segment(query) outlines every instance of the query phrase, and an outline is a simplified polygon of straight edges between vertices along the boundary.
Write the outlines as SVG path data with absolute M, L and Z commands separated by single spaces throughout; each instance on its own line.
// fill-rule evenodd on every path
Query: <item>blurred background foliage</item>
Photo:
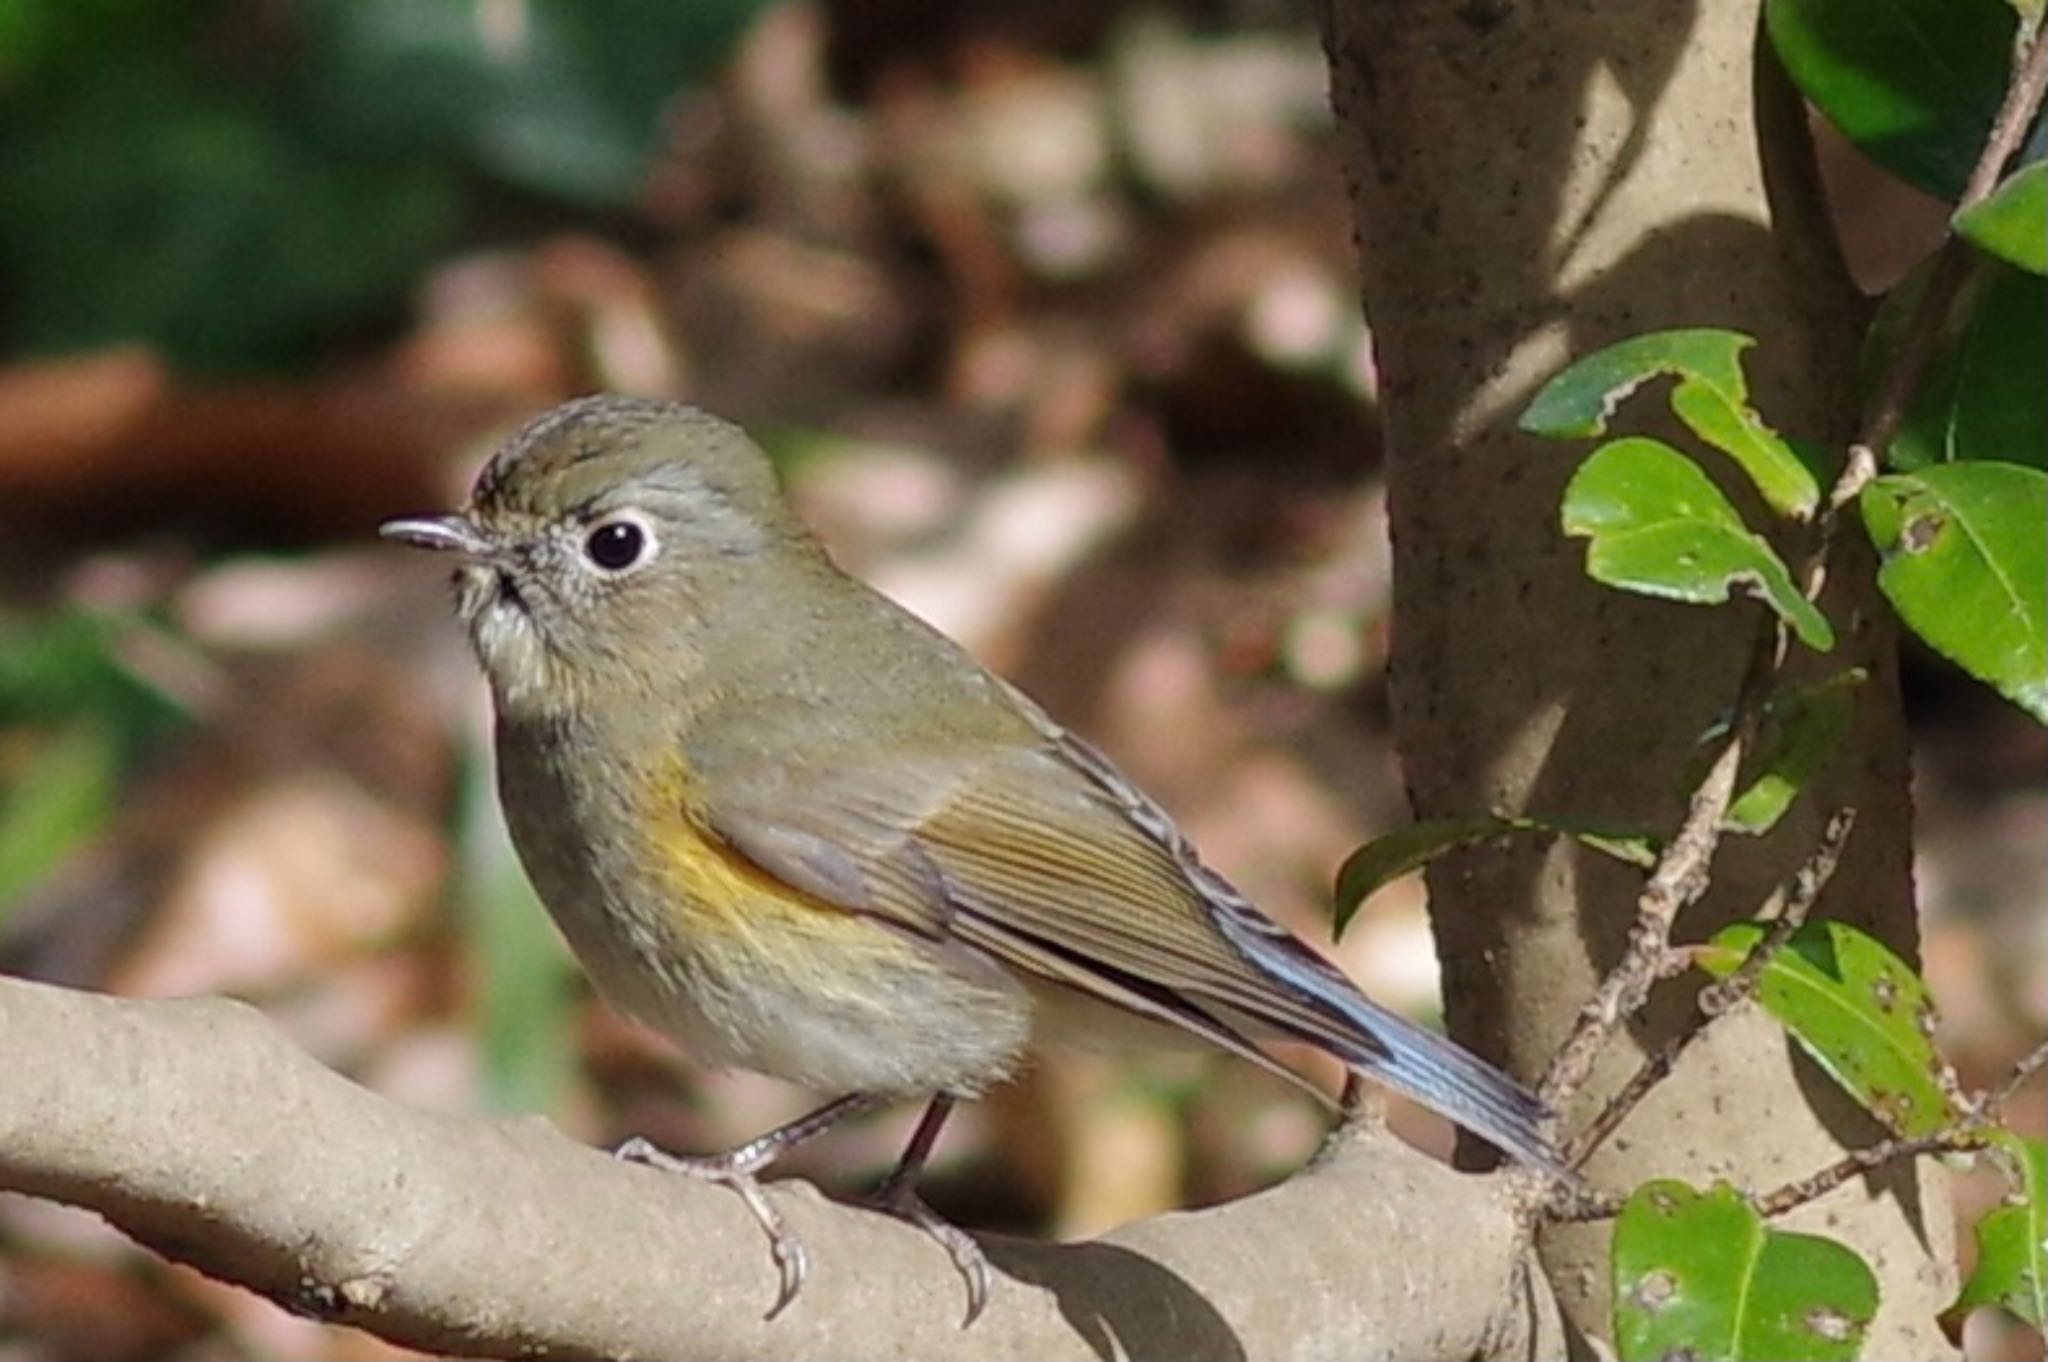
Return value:
M 144 340 L 187 372 L 238 372 L 308 364 L 342 338 L 398 316 L 413 280 L 489 211 L 492 190 L 595 211 L 629 207 L 658 147 L 662 106 L 712 73 L 757 7 L 748 0 L 597 0 L 474 5 L 417 0 L 315 0 L 271 6 L 196 0 L 10 0 L 0 16 L 0 180 L 15 203 L 36 205 L 1 222 L 12 339 L 27 353 L 60 352 L 123 341 Z
M 581 1139 L 724 1148 L 796 1112 L 806 1097 L 762 1080 L 707 1072 L 593 1004 L 523 882 L 496 820 L 482 698 L 436 567 L 373 543 L 378 517 L 457 502 L 494 438 L 562 397 L 598 388 L 689 398 L 749 424 L 783 461 L 800 504 L 843 561 L 954 634 L 1105 746 L 1180 817 L 1210 859 L 1297 930 L 1323 938 L 1331 873 L 1355 844 L 1406 817 L 1381 694 L 1389 585 L 1372 366 L 1317 37 L 1294 7 L 1258 0 L 1181 3 L 672 0 L 0 0 L 0 970 L 128 993 L 228 992 L 256 1000 L 320 1058 L 401 1099 L 454 1110 L 544 1111 Z M 962 1115 L 935 1165 L 934 1201 L 966 1223 L 1064 1235 L 1252 1190 L 1295 1167 L 1325 1127 L 1318 1110 L 1244 1065 L 1183 1055 L 1134 1064 L 1061 1058 Z M 2048 753 L 2039 730 L 1975 687 L 1915 663 L 1926 967 L 1966 1082 L 2000 1073 L 2048 1023 L 2048 969 L 2039 932 Z M 154 1262 L 82 1215 L 0 1196 L 0 1358 L 362 1357 L 392 1350 Z M 1843 246 L 1875 295 L 1941 232 L 1942 206 L 1824 141 Z M 1371 898 L 1336 954 L 1377 997 L 1434 1016 L 1436 971 L 1416 880 Z M 791 1166 L 848 1192 L 889 1166 L 913 1111 L 827 1139 Z M 1439 1151 L 1450 1134 L 1428 1114 L 1397 1105 L 1396 1126 Z M 1978 1356 L 2032 1356 L 2021 1334 L 1983 1334 Z

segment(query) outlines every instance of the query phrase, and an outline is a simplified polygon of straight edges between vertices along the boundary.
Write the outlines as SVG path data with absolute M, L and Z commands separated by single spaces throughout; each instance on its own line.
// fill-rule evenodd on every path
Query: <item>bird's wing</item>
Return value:
M 808 894 L 855 911 L 871 913 L 931 937 L 962 939 L 1018 969 L 1175 1024 L 1272 1068 L 1243 1035 L 1248 1026 L 1291 1033 L 1349 1055 L 1376 1042 L 1231 941 L 1233 927 L 1295 957 L 1326 986 L 1352 991 L 1347 981 L 1199 864 L 1174 826 L 1091 751 L 1049 737 L 1039 745 L 979 745 L 921 755 L 897 751 L 880 760 L 777 765 L 756 755 L 726 776 L 714 767 L 696 814 L 709 831 L 759 868 Z
M 696 818 L 760 869 L 816 897 L 932 937 L 966 942 L 1018 970 L 1179 1026 L 1274 1072 L 1296 1078 L 1258 1050 L 1249 1037 L 1275 1032 L 1308 1041 L 1453 1118 L 1528 1162 L 1559 1168 L 1541 1128 L 1550 1114 L 1534 1097 L 1486 1062 L 1370 1001 L 1344 976 L 1204 866 L 1172 821 L 1098 753 L 1028 707 L 1039 741 L 966 743 L 875 757 L 780 764 L 755 747 L 743 762 L 709 770 Z

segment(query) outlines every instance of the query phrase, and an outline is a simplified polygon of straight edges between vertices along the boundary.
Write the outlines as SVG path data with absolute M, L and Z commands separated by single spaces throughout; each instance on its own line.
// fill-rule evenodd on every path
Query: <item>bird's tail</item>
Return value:
M 1340 1049 L 1341 1056 L 1359 1072 L 1420 1102 L 1486 1139 L 1507 1155 L 1564 1179 L 1573 1177 L 1544 1131 L 1553 1114 L 1540 1099 L 1500 1070 L 1445 1037 L 1420 1028 L 1355 992 L 1337 1001 L 1359 1034 Z
M 1489 1141 L 1505 1154 L 1564 1179 L 1575 1178 L 1543 1131 L 1553 1115 L 1544 1103 L 1515 1080 L 1447 1038 L 1423 1029 L 1366 998 L 1345 976 L 1282 929 L 1246 911 L 1218 913 L 1217 923 L 1248 957 L 1310 1008 L 1267 1014 L 1267 1023 L 1329 1050 L 1365 1076 L 1401 1092 Z

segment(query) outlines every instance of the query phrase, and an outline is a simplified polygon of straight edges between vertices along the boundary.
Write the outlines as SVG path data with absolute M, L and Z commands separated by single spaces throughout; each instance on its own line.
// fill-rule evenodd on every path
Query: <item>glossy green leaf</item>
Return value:
M 1907 1138 L 1933 1134 L 1961 1116 L 1951 1095 L 1954 1085 L 1946 1064 L 1931 1042 L 1936 1012 L 1925 986 L 1915 972 L 1880 942 L 1843 922 L 1825 921 L 1805 923 L 1763 969 L 1756 997 L 1815 1061 L 1892 1132 Z M 1767 930 L 1767 923 L 1733 923 L 1693 950 L 1694 962 L 1717 978 L 1733 974 Z
M 1588 537 L 1587 572 L 1597 581 L 1639 593 L 1694 603 L 1720 603 L 1737 587 L 1759 597 L 1787 621 L 1804 644 L 1822 652 L 1833 646 L 1833 630 L 1824 616 L 1797 590 L 1783 561 L 1763 538 L 1749 531 L 1727 499 L 1692 461 L 1662 442 L 1631 437 L 1604 445 L 1585 460 L 1566 488 L 1561 520 L 1566 534 Z
M 2048 552 L 2042 527 L 2048 522 L 2048 473 L 2001 463 L 1957 463 L 1877 478 L 1860 496 L 1865 526 L 1881 556 L 1878 583 L 1906 623 L 1927 643 L 2041 721 L 2048 724 Z
M 1645 870 L 1654 864 L 1659 847 L 1654 836 L 1638 830 L 1601 827 L 1577 821 L 1524 816 L 1492 816 L 1464 819 L 1428 820 L 1397 828 L 1355 849 L 1339 870 L 1333 900 L 1333 937 L 1341 937 L 1365 899 L 1393 880 L 1420 869 L 1450 850 L 1499 837 L 1526 833 L 1570 837 L 1591 849 Z
M 2048 274 L 2048 163 L 2037 159 L 2014 172 L 1983 200 L 1953 217 L 1953 225 L 1958 234 L 1993 256 L 2036 275 Z
M 1950 202 L 1958 197 L 1979 153 L 2004 92 L 2015 30 L 2014 12 L 2000 0 L 1766 0 L 1765 26 L 1780 61 L 1805 97 L 1866 154 L 1899 177 Z
M 1993 265 L 1974 280 L 1956 304 L 1956 320 L 1944 334 L 1883 456 L 1888 468 L 1911 469 L 1952 461 L 2002 461 L 2048 468 L 2048 385 L 2040 380 L 2048 364 L 2048 279 Z M 1894 354 L 1924 282 L 1924 271 L 1916 271 L 1882 304 L 1865 350 L 1866 387 Z
M 121 763 L 118 739 L 111 725 L 86 718 L 44 739 L 0 799 L 0 922 L 20 897 L 105 825 L 113 810 Z
M 1852 669 L 1818 684 L 1792 687 L 1773 697 L 1766 709 L 1764 725 L 1743 773 L 1745 782 L 1730 806 L 1723 823 L 1726 828 L 1757 836 L 1773 828 L 1804 786 L 1835 755 L 1853 712 L 1853 688 L 1867 678 L 1863 669 Z
M 1646 1182 L 1631 1195 L 1617 1219 L 1612 1247 L 1613 1336 L 1621 1362 L 1662 1362 L 1681 1357 L 1698 1362 L 1801 1362 L 1857 1359 L 1880 1297 L 1876 1277 L 1855 1253 L 1835 1240 L 1771 1230 L 1737 1191 L 1722 1182 L 1703 1194 L 1676 1180 Z
M 1954 1328 L 1971 1310 L 1984 1305 L 1999 1305 L 2039 1329 L 2048 1318 L 2048 1148 L 2038 1139 L 2027 1139 L 2006 1130 L 1996 1130 L 1991 1136 L 2017 1180 L 2005 1203 L 1983 1216 L 1975 1226 L 1977 1262 L 1954 1304 L 1944 1314 Z
M 1663 375 L 1677 378 L 1669 400 L 1673 411 L 1698 437 L 1736 459 L 1774 511 L 1802 519 L 1811 514 L 1819 499 L 1819 485 L 1807 462 L 1792 445 L 1768 427 L 1750 404 L 1740 354 L 1755 342 L 1742 333 L 1712 329 L 1682 329 L 1647 333 L 1604 348 L 1573 363 L 1540 388 L 1521 419 L 1520 428 L 1530 433 L 1559 438 L 1587 438 L 1605 434 L 1613 411 L 1641 385 Z

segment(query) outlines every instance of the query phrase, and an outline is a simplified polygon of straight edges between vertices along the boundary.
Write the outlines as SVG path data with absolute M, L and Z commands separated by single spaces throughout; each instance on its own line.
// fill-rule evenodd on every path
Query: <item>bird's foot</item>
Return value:
M 808 1258 L 802 1243 L 767 1197 L 757 1175 L 779 1151 L 762 1151 L 751 1145 L 717 1156 L 679 1156 L 666 1152 L 645 1139 L 633 1137 L 614 1150 L 614 1157 L 725 1186 L 738 1195 L 767 1235 L 779 1277 L 778 1297 L 763 1318 L 772 1320 L 794 1301 L 808 1276 Z
M 918 1196 L 912 1179 L 899 1173 L 883 1184 L 869 1201 L 875 1208 L 907 1221 L 937 1241 L 948 1253 L 966 1283 L 968 1304 L 961 1328 L 970 1327 L 985 1310 L 990 1295 L 990 1270 L 985 1254 L 977 1242 L 965 1231 L 941 1217 Z

